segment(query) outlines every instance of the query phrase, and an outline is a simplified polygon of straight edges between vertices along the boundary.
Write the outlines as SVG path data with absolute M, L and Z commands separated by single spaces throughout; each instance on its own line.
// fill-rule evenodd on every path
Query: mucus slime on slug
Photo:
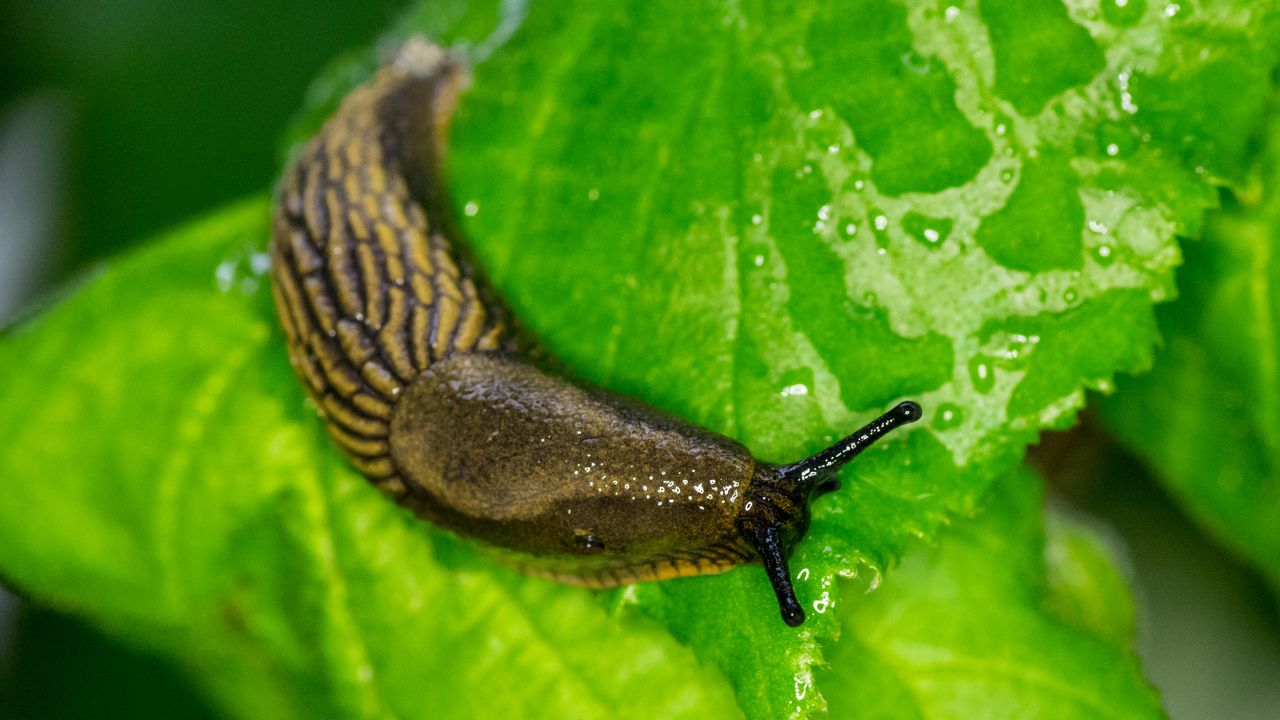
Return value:
M 444 187 L 442 167 L 445 129 L 465 74 L 459 61 L 424 40 L 411 40 L 371 81 L 354 91 L 287 169 L 274 215 L 271 248 L 273 290 L 291 361 L 339 448 L 362 473 L 404 507 L 444 529 L 512 551 L 513 563 L 530 572 L 593 588 L 714 572 L 759 560 L 771 580 L 784 621 L 795 627 L 805 620 L 786 565 L 789 551 L 808 529 L 810 498 L 835 488 L 838 469 L 890 430 L 920 418 L 920 405 L 904 401 L 873 422 L 808 459 L 783 466 L 757 461 L 744 445 L 603 389 L 570 382 L 551 372 L 465 254 Z

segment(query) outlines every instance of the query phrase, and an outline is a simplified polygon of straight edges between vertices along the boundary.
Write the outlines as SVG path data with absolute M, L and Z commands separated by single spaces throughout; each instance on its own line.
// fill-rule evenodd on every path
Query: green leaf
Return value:
M 793 558 L 804 603 L 836 603 L 832 575 L 886 565 L 914 535 L 931 535 L 945 517 L 976 507 L 992 477 L 1013 464 L 1038 430 L 1068 424 L 1088 387 L 1106 389 L 1114 373 L 1145 368 L 1156 336 L 1150 304 L 1171 294 L 1177 235 L 1197 232 L 1203 208 L 1215 201 L 1200 155 L 1178 145 L 1184 134 L 1221 134 L 1244 147 L 1248 126 L 1219 117 L 1261 116 L 1267 79 L 1256 71 L 1275 64 L 1274 6 L 1224 2 L 1169 16 L 1153 3 L 1132 23 L 1054 2 L 984 3 L 981 15 L 928 2 L 797 2 L 535 4 L 517 32 L 475 70 L 474 86 L 459 108 L 450 163 L 456 198 L 479 254 L 500 288 L 547 344 L 586 376 L 738 437 L 769 461 L 795 460 L 905 395 L 922 399 L 928 423 L 851 466 L 844 490 L 818 502 L 810 537 Z M 729 673 L 748 712 L 765 717 L 822 708 L 819 692 L 791 702 L 836 627 L 820 612 L 798 636 L 769 623 L 764 579 L 734 575 L 640 588 L 641 606 Z M 1202 103 L 1197 72 L 1226 57 L 1239 96 L 1220 108 Z M 1193 109 L 1176 124 L 1148 120 L 1175 96 Z M 763 647 L 786 664 L 747 663 Z M 734 610 L 707 618 L 689 610 L 709 604 Z
M 846 473 L 844 489 L 817 502 L 812 529 L 791 560 L 811 620 L 799 631 L 783 626 L 759 568 L 594 594 L 515 575 L 392 506 L 348 469 L 324 437 L 288 367 L 261 273 L 266 207 L 259 201 L 162 240 L 152 250 L 115 266 L 63 305 L 0 343 L 0 376 L 23 378 L 1 404 L 0 573 L 35 596 L 178 656 L 232 712 L 245 715 L 501 715 L 532 707 L 553 715 L 812 715 L 826 706 L 812 672 L 840 627 L 837 576 L 880 571 L 917 537 L 932 537 L 951 516 L 973 512 L 1039 429 L 1068 424 L 1087 387 L 1105 387 L 1115 372 L 1144 366 L 1154 338 L 1150 304 L 1170 293 L 1176 234 L 1196 232 L 1219 170 L 1196 172 L 1197 155 L 1168 133 L 1217 132 L 1221 148 L 1245 146 L 1185 80 L 1209 59 L 1229 58 L 1241 99 L 1221 108 L 1243 117 L 1262 108 L 1256 68 L 1275 64 L 1273 7 L 1211 2 L 1169 19 L 1158 6 L 1121 21 L 1043 0 L 1027 15 L 986 2 L 982 13 L 876 0 L 845 6 L 814 2 L 512 2 L 455 0 L 410 14 L 396 35 L 426 30 L 473 55 L 474 85 L 462 101 L 449 157 L 455 197 L 480 259 L 529 325 L 582 375 L 744 440 L 765 460 L 790 460 L 814 450 L 906 395 L 924 402 L 927 421 L 866 454 Z M 358 58 L 318 84 L 313 122 L 358 75 Z M 1144 116 L 1147 99 L 1194 104 L 1197 113 L 1166 127 Z M 1043 42 L 1043 78 L 1017 74 Z M 1135 78 L 1159 81 L 1160 95 L 1145 96 Z
M 1132 576 L 1118 539 L 1100 523 L 1066 509 L 1050 506 L 1045 514 L 1045 569 L 1047 585 L 1042 608 L 1060 619 L 1124 649 L 1131 649 L 1134 641 L 1136 623 L 1134 603 L 1129 591 Z
M 1193 517 L 1280 585 L 1280 320 L 1280 116 L 1272 114 L 1267 130 L 1260 169 L 1260 186 L 1244 194 L 1232 206 L 1210 216 L 1203 239 L 1185 246 L 1188 270 L 1182 277 L 1180 299 L 1159 312 L 1159 324 L 1166 343 L 1151 374 L 1120 383 L 1122 391 L 1101 406 L 1110 428 L 1154 469 L 1155 473 Z
M 1081 524 L 1061 518 L 1049 523 L 1047 575 L 1045 539 L 1042 535 L 1039 483 L 1024 470 L 997 482 L 983 515 L 943 531 L 936 547 L 917 548 L 906 555 L 885 586 L 858 601 L 846 603 L 840 616 L 846 632 L 828 653 L 831 665 L 823 680 L 833 717 L 942 719 L 982 717 L 1089 718 L 1163 718 L 1155 692 L 1144 682 L 1131 653 L 1133 605 L 1125 587 L 1100 578 L 1118 575 L 1105 550 Z
M 535 707 L 557 717 L 739 717 L 727 682 L 649 620 L 612 617 L 587 593 L 528 578 L 476 557 L 475 548 L 433 531 L 387 502 L 330 450 L 284 358 L 261 274 L 268 208 L 256 200 L 166 238 L 99 276 L 73 299 L 5 340 L 0 376 L 21 379 L 10 388 L 0 426 L 14 451 L 0 452 L 0 477 L 7 479 L 0 512 L 4 575 L 44 601 L 91 617 L 103 627 L 174 655 L 230 710 L 244 717 L 504 717 Z

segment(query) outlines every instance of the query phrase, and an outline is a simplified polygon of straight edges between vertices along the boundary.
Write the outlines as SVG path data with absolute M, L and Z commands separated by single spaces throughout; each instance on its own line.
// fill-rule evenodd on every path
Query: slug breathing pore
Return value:
M 468 258 L 445 190 L 442 167 L 446 125 L 466 74 L 460 61 L 423 39 L 413 39 L 369 82 L 352 92 L 314 138 L 299 151 L 283 176 L 270 244 L 273 291 L 291 362 L 336 444 L 357 469 L 401 505 L 442 528 L 505 550 L 502 558 L 526 571 L 583 586 L 600 587 L 720 572 L 744 563 L 763 563 L 786 623 L 797 627 L 805 618 L 786 565 L 789 551 L 808 529 L 810 499 L 837 487 L 840 468 L 891 430 L 921 418 L 920 405 L 906 400 L 853 434 L 805 460 L 784 466 L 760 462 L 738 442 L 626 398 L 558 376 Z

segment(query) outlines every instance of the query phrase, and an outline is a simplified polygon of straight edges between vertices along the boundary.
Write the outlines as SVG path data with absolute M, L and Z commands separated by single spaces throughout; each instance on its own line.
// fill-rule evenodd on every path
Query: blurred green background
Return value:
M 145 0 L 32 2 L 0 1 L 0 115 L 7 119 L 35 114 L 42 137 L 33 138 L 50 148 L 59 205 L 52 237 L 54 253 L 49 272 L 58 277 L 142 240 L 158 230 L 268 185 L 277 171 L 279 138 L 288 120 L 300 106 L 308 84 L 326 64 L 344 51 L 365 46 L 396 17 L 403 3 L 386 0 L 230 0 L 184 3 Z
M 0 0 L 0 326 L 37 302 L 38 297 L 161 230 L 271 185 L 279 169 L 281 133 L 302 104 L 309 84 L 327 64 L 346 51 L 364 48 L 399 15 L 404 3 L 387 0 L 227 0 L 181 3 L 164 0 L 62 0 L 55 2 Z M 215 717 L 192 688 L 170 666 L 120 645 L 67 615 L 29 607 L 0 590 L 0 718 Z
M 330 0 L 226 0 L 215 3 L 177 3 L 154 0 L 28 2 L 0 1 L 0 324 L 36 297 L 153 233 L 270 185 L 278 170 L 280 135 L 301 104 L 309 83 L 335 56 L 365 46 L 395 19 L 402 3 L 380 0 L 347 3 Z M 1187 522 L 1137 464 L 1086 422 L 1082 429 L 1050 439 L 1035 455 L 1063 499 L 1109 523 L 1130 550 L 1141 617 L 1139 647 L 1145 671 L 1162 692 L 1173 718 L 1273 718 L 1280 703 L 1280 627 L 1274 601 L 1261 581 Z M 0 717 L 213 717 L 195 690 L 168 665 L 115 642 L 69 616 L 0 598 Z

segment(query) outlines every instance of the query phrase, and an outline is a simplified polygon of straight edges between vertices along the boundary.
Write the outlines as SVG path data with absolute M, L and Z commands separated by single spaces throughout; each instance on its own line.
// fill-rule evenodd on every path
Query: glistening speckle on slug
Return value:
M 836 471 L 891 429 L 920 419 L 920 406 L 907 400 L 830 448 L 795 464 L 775 465 L 756 460 L 742 444 L 626 398 L 558 377 L 466 256 L 441 175 L 446 125 L 466 74 L 459 60 L 421 39 L 409 41 L 396 59 L 352 95 L 288 166 L 275 210 L 270 256 L 275 300 L 291 361 L 339 448 L 373 483 L 415 514 L 455 533 L 515 552 L 506 556 L 524 570 L 570 583 L 598 587 L 718 572 L 759 560 L 773 584 L 784 621 L 795 627 L 805 620 L 787 569 L 787 553 L 808 529 L 810 498 L 836 488 Z

